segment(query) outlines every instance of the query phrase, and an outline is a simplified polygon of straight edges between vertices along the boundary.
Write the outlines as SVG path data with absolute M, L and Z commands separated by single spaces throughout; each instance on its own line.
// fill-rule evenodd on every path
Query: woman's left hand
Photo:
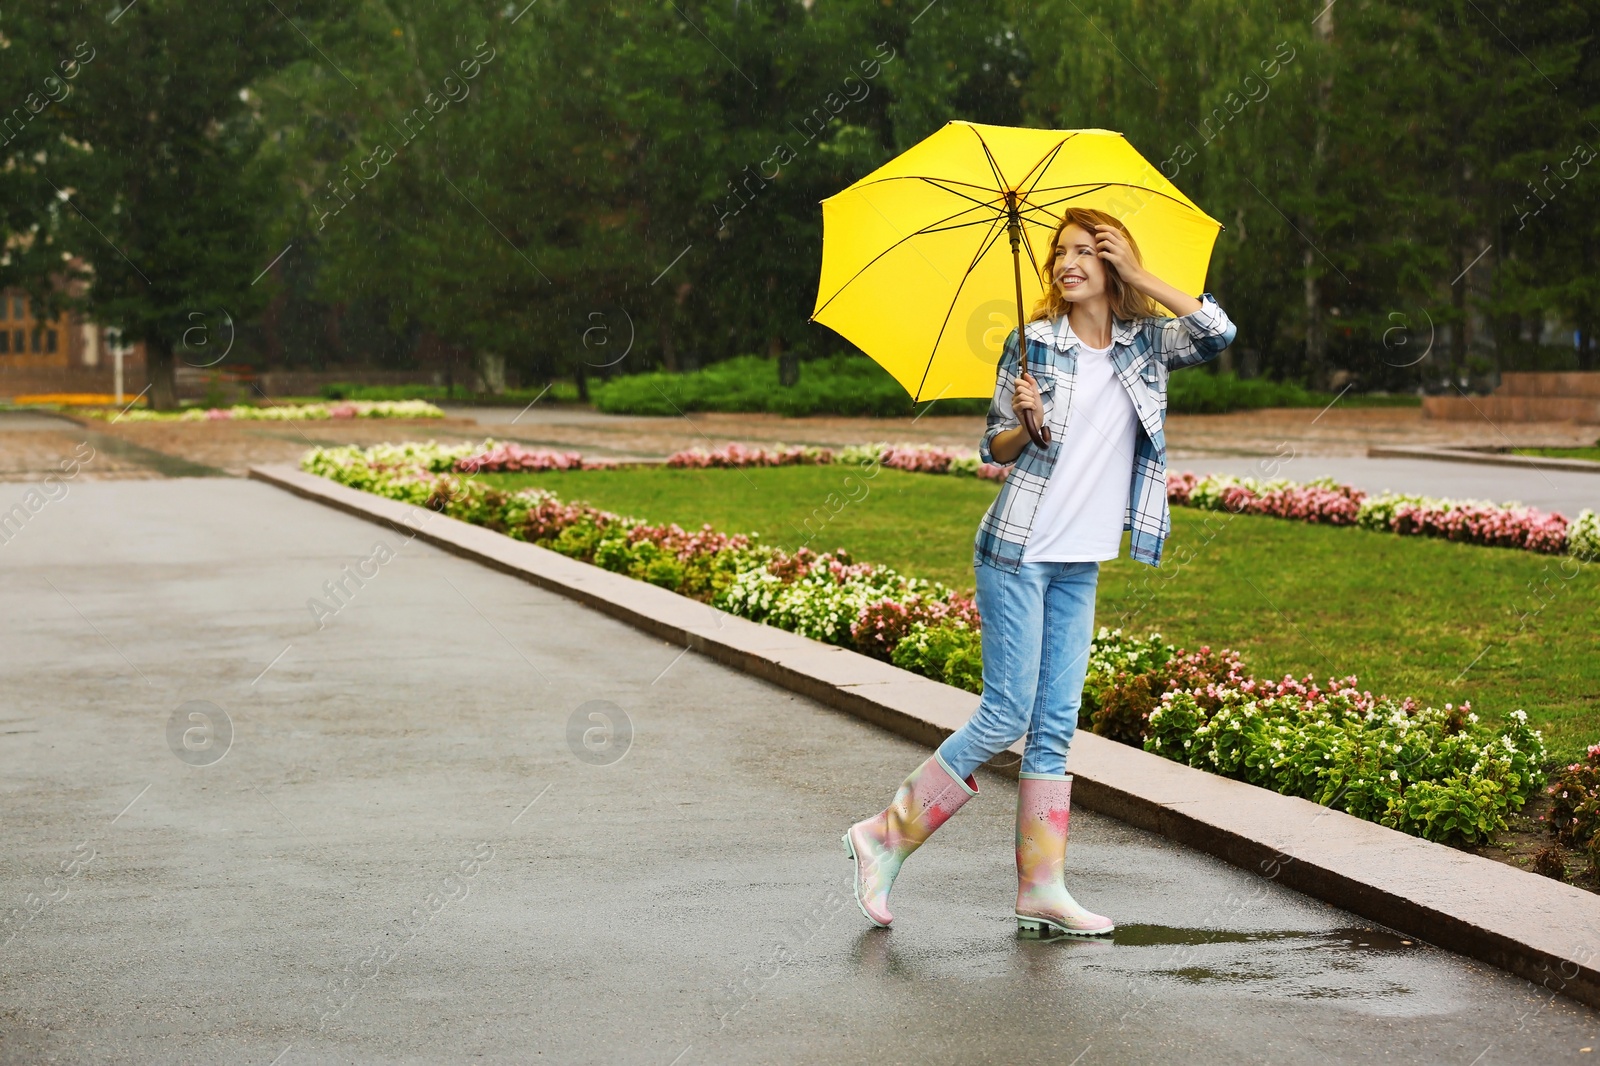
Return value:
M 1097 255 L 1114 266 L 1118 274 L 1125 283 L 1142 292 L 1146 291 L 1144 280 L 1145 271 L 1135 256 L 1126 236 L 1119 230 L 1110 226 L 1101 225 L 1096 227 L 1095 237 Z

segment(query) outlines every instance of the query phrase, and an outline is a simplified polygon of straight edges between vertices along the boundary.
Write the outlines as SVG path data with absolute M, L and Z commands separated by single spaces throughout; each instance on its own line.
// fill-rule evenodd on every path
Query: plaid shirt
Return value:
M 1113 320 L 1111 364 L 1131 397 L 1140 423 L 1124 529 L 1131 530 L 1131 556 L 1156 567 L 1171 523 L 1166 491 L 1166 451 L 1163 425 L 1167 406 L 1167 381 L 1171 370 L 1213 360 L 1234 339 L 1237 329 L 1209 292 L 1201 297 L 1202 309 L 1181 318 L 1144 318 L 1131 321 Z M 1052 443 L 1044 450 L 1028 440 L 980 524 L 975 540 L 974 560 L 1010 573 L 1018 573 L 1044 487 L 1052 473 L 1069 425 L 1076 378 L 1078 341 L 1064 315 L 1053 321 L 1037 320 L 1026 325 L 1028 369 L 1038 384 Z M 997 370 L 996 385 L 979 451 L 983 462 L 999 465 L 990 448 L 996 434 L 1020 425 L 1011 405 L 1019 365 L 1016 329 L 1008 337 Z

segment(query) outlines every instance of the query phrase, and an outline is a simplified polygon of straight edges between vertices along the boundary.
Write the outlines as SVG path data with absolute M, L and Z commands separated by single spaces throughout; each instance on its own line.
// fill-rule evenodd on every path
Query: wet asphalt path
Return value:
M 879 808 L 925 750 L 510 578 L 252 481 L 189 478 L 171 481 L 71 483 L 0 549 L 0 1062 L 343 1063 L 547 1062 L 673 1064 L 777 1062 L 1427 1062 L 1431 1063 L 1594 1062 L 1600 1014 L 1510 976 L 1414 942 L 1160 838 L 1078 811 L 1068 860 L 1075 892 L 1122 925 L 1114 943 L 1020 942 L 1013 933 L 1012 785 L 984 776 L 981 795 L 908 863 L 895 892 L 896 929 L 871 931 L 846 895 L 849 865 L 837 848 L 844 825 Z M 323 584 L 343 580 L 351 593 L 337 611 Z M 0 484 L 5 507 L 29 487 Z M 343 575 L 368 559 L 362 586 Z M 328 604 L 320 629 L 307 600 Z

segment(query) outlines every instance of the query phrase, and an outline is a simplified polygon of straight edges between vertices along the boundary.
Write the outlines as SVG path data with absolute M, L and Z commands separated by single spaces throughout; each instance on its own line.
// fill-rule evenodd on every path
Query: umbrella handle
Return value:
M 1013 258 L 1017 319 L 1017 334 L 1020 358 L 1018 374 L 1019 378 L 1027 372 L 1027 353 L 1024 332 L 1026 321 L 1024 316 L 1020 266 L 1021 227 L 1017 196 L 1014 191 L 1008 191 L 1005 195 L 1008 217 L 1008 237 Z M 1048 425 L 1041 425 L 1034 410 L 1028 409 L 1023 411 L 1022 420 L 1030 438 L 1039 448 L 1047 448 L 1051 441 Z
M 1025 409 L 1023 413 L 1022 421 L 1032 441 L 1041 448 L 1047 448 L 1051 441 L 1049 426 L 1040 424 L 1033 409 Z

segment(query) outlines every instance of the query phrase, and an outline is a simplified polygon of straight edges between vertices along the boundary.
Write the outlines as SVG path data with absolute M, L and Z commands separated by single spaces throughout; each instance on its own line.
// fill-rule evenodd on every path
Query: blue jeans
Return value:
M 1091 562 L 1024 562 L 1014 575 L 980 562 L 975 565 L 976 598 L 982 626 L 983 694 L 973 717 L 938 748 L 939 755 L 959 780 L 1027 734 L 1021 770 L 1029 773 L 1064 774 L 1068 749 L 1076 728 L 1094 629 L 1093 624 L 1099 563 Z

